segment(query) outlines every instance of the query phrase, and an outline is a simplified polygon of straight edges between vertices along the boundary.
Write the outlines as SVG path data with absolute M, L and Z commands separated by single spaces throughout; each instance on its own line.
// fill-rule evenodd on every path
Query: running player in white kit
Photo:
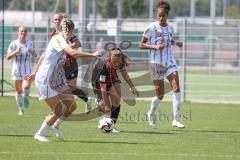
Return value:
M 155 113 L 160 102 L 164 96 L 164 78 L 166 77 L 169 81 L 171 85 L 173 93 L 173 117 L 172 126 L 180 128 L 186 127 L 180 122 L 180 113 L 181 97 L 179 81 L 178 70 L 176 61 L 174 55 L 171 48 L 173 44 L 179 47 L 182 47 L 182 42 L 178 42 L 173 40 L 173 30 L 174 32 L 173 26 L 168 23 L 167 21 L 170 9 L 170 6 L 168 2 L 161 0 L 157 3 L 157 13 L 158 21 L 151 23 L 144 31 L 142 39 L 140 43 L 140 49 L 150 49 L 149 56 L 149 62 L 150 74 L 154 84 L 155 88 L 156 96 L 152 98 L 151 106 L 148 112 L 148 117 L 150 125 L 154 128 L 158 127 L 156 121 L 157 123 L 156 113 Z
M 32 75 L 28 77 L 28 80 L 31 81 L 35 78 L 35 82 L 38 89 L 40 95 L 40 99 L 45 100 L 45 101 L 51 109 L 53 113 L 46 117 L 40 128 L 36 134 L 35 134 L 34 138 L 42 142 L 50 141 L 44 136 L 49 127 L 53 129 L 59 139 L 64 139 L 63 134 L 60 130 L 59 127 L 62 122 L 75 110 L 77 106 L 73 95 L 72 95 L 68 85 L 63 66 L 66 58 L 66 54 L 77 57 L 90 56 L 94 57 L 101 55 L 97 52 L 91 53 L 87 53 L 77 50 L 73 50 L 67 42 L 72 36 L 74 29 L 74 23 L 66 17 L 61 21 L 61 26 L 60 33 L 52 37 L 52 38 L 48 45 L 46 50 L 44 59 L 35 76 L 35 70 Z
M 30 83 L 24 79 L 32 73 L 32 63 L 31 58 L 36 56 L 36 54 L 33 48 L 33 44 L 31 40 L 26 39 L 27 33 L 27 29 L 23 26 L 19 26 L 18 31 L 18 39 L 15 40 L 11 42 L 8 49 L 6 59 L 7 57 L 7 60 L 13 59 L 12 73 L 11 75 L 15 85 L 16 92 L 16 99 L 18 106 L 19 110 L 18 115 L 22 115 L 24 114 L 23 107 L 23 103 L 25 108 L 29 108 L 29 91 L 31 83 Z M 23 91 L 24 96 L 23 100 L 22 98 L 22 93 Z

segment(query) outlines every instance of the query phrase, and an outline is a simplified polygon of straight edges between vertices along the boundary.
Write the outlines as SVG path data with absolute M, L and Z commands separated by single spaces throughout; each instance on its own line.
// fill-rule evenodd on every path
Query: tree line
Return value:
M 149 0 L 122 0 L 122 18 L 149 18 Z M 240 18 L 240 0 L 217 0 L 216 3 L 216 16 L 224 16 L 224 1 L 226 2 L 226 11 L 225 11 L 227 18 Z M 35 0 L 35 11 L 59 12 L 64 13 L 65 11 L 65 0 Z M 189 17 L 190 13 L 190 5 L 191 0 L 167 0 L 171 5 L 171 9 L 170 18 L 181 17 Z M 101 15 L 104 18 L 116 18 L 117 14 L 117 0 L 96 0 L 97 5 L 97 14 Z M 5 10 L 20 10 L 24 11 L 31 10 L 31 0 L 5 0 Z M 210 16 L 210 0 L 196 0 L 196 16 Z M 71 0 L 71 9 L 72 13 L 78 13 L 78 0 Z M 88 15 L 92 13 L 92 0 L 86 0 L 88 11 Z M 154 0 L 155 5 L 158 0 Z M 2 9 L 2 2 L 0 5 Z M 154 9 L 155 11 L 155 6 Z

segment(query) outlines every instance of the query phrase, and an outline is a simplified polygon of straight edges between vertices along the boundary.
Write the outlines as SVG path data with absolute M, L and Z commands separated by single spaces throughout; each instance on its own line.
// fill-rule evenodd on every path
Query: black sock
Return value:
M 112 106 L 111 111 L 111 117 L 110 115 L 111 119 L 115 122 L 113 123 L 116 123 L 120 112 L 120 105 L 116 107 L 114 106 Z
M 82 90 L 77 88 L 77 90 L 76 88 L 73 92 L 72 90 L 72 94 L 76 95 L 78 97 L 84 101 L 87 102 L 88 101 L 88 97 Z

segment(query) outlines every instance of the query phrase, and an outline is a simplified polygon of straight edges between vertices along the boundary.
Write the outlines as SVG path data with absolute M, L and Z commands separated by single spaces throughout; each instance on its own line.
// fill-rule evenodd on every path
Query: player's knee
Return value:
M 16 90 L 17 95 L 21 95 L 22 94 L 22 90 Z
M 115 99 L 112 103 L 113 106 L 120 106 L 120 100 L 121 102 L 120 97 L 119 99 Z
M 164 94 L 159 94 L 161 95 L 157 95 L 157 96 L 160 101 L 164 98 Z
M 180 88 L 179 85 L 175 84 L 173 85 L 172 86 L 172 91 L 176 93 L 179 92 L 180 92 Z
M 62 116 L 62 113 L 58 112 L 57 113 L 56 111 L 55 116 L 58 118 Z

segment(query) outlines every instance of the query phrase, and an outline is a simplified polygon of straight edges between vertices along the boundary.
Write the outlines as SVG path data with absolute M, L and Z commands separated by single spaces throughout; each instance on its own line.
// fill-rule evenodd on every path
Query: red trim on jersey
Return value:
M 55 29 L 51 32 L 50 33 L 51 38 L 52 37 L 56 35 L 57 35 L 57 31 Z
M 113 84 L 113 81 L 114 83 L 117 79 L 118 80 L 117 70 L 112 68 L 111 67 L 109 61 L 108 63 L 107 61 L 105 66 L 107 66 L 102 68 L 105 69 L 106 74 L 106 78 L 105 83 L 102 83 L 98 82 L 98 86 L 101 90 L 102 91 L 103 86 L 104 88 L 103 84 L 106 84 L 107 88 Z

